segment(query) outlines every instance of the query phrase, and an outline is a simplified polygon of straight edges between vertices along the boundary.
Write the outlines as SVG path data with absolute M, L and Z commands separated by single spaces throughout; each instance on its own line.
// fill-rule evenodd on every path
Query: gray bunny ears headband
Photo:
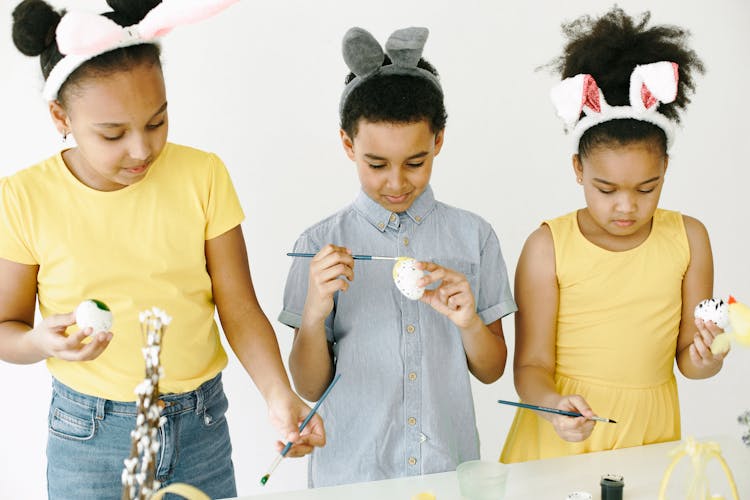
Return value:
M 438 79 L 433 73 L 417 66 L 429 33 L 428 28 L 418 27 L 411 27 L 397 30 L 390 36 L 385 45 L 385 53 L 375 38 L 367 31 L 358 27 L 353 27 L 347 31 L 343 39 L 342 46 L 344 61 L 355 77 L 346 86 L 341 97 L 339 110 L 342 112 L 348 98 L 354 89 L 372 77 L 378 75 L 404 75 L 420 77 L 431 82 L 442 95 L 442 88 Z M 392 63 L 383 67 L 386 52 Z

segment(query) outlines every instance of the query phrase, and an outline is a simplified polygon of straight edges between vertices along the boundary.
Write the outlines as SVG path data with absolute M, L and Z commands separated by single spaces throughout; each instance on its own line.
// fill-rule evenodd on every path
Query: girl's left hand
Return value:
M 284 441 L 276 441 L 276 449 L 280 453 L 289 441 L 294 443 L 288 452 L 286 457 L 300 457 L 311 453 L 314 447 L 321 447 L 325 445 L 326 439 L 324 425 L 321 417 L 317 414 L 313 416 L 301 434 L 298 432 L 299 426 L 311 410 L 298 396 L 288 389 L 284 394 L 268 399 L 269 415 L 271 422 L 280 432 L 284 436 Z
M 458 272 L 430 262 L 418 262 L 416 268 L 429 272 L 417 283 L 421 288 L 440 281 L 440 285 L 433 290 L 425 290 L 424 294 L 420 300 L 428 304 L 440 313 L 446 316 L 460 328 L 467 328 L 479 319 L 476 310 L 475 300 L 466 276 Z
M 695 335 L 693 342 L 689 347 L 690 358 L 696 366 L 710 366 L 720 362 L 726 357 L 728 351 L 715 355 L 711 352 L 710 348 L 716 336 L 724 331 L 711 321 L 705 321 L 695 317 L 695 323 L 699 331 Z

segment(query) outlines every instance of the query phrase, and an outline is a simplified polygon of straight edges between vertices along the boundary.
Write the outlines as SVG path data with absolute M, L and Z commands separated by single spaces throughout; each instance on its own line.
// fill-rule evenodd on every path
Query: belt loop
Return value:
M 195 413 L 200 415 L 200 414 L 204 413 L 205 396 L 203 391 L 203 387 L 201 386 L 194 391 L 196 396 L 196 404 Z
M 106 402 L 107 400 L 103 398 L 97 398 L 96 407 L 96 418 L 99 420 L 103 420 L 105 415 L 105 408 Z

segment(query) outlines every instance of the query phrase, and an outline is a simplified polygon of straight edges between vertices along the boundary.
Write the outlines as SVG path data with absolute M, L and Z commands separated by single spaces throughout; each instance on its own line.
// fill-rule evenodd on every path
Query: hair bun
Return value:
M 12 38 L 19 51 L 28 56 L 38 56 L 48 47 L 54 44 L 55 30 L 62 16 L 43 0 L 23 0 L 12 12 L 13 21 Z
M 163 0 L 106 0 L 106 2 L 114 12 L 107 16 L 124 26 L 135 24 L 141 21 L 145 15 L 149 12 Z

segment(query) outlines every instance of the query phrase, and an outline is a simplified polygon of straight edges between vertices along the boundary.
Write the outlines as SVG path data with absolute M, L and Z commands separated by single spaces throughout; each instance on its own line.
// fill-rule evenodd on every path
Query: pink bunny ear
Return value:
M 668 60 L 649 64 L 636 66 L 631 75 L 629 97 L 631 107 L 642 111 L 653 109 L 660 103 L 672 103 L 676 97 L 678 88 L 678 65 Z
M 138 33 L 145 39 L 150 39 L 162 36 L 178 25 L 193 23 L 209 17 L 223 10 L 239 0 L 165 0 L 149 12 L 138 25 Z
M 113 21 L 105 17 L 88 12 L 72 11 L 63 16 L 56 29 L 56 40 L 61 54 L 81 55 L 101 52 L 117 44 L 123 36 L 124 29 Z
M 579 74 L 573 77 L 567 78 L 551 89 L 550 96 L 557 111 L 558 116 L 569 126 L 574 125 L 579 119 L 582 111 L 587 113 L 591 112 L 600 113 L 602 109 L 603 96 L 593 77 L 589 74 Z

